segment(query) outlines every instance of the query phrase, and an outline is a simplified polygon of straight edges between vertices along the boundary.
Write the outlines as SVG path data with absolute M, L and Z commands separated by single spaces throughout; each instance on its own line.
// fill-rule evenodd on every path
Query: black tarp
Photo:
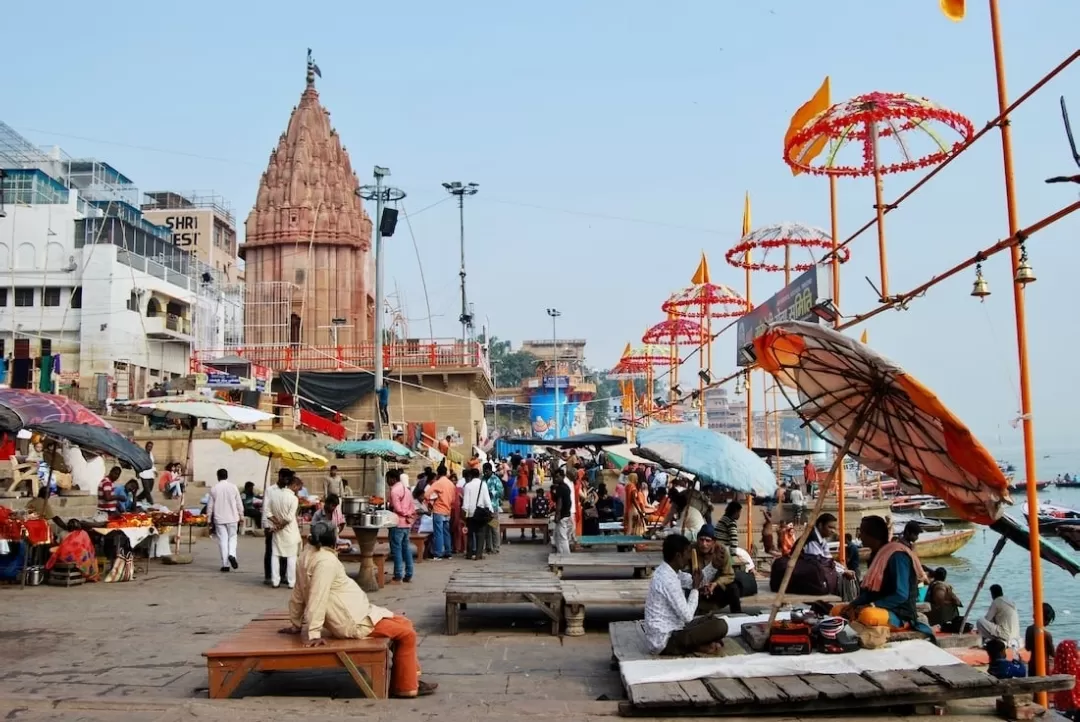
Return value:
M 360 399 L 374 391 L 374 375 L 367 372 L 355 372 L 339 371 L 323 372 L 284 372 L 274 378 L 272 390 L 300 396 L 300 408 L 325 416 L 328 408 L 341 413 Z
M 594 433 L 585 433 L 557 439 L 509 438 L 505 441 L 510 444 L 521 444 L 539 446 L 572 447 L 570 448 L 584 447 L 611 446 L 626 443 L 627 440 L 623 437 L 613 435 Z

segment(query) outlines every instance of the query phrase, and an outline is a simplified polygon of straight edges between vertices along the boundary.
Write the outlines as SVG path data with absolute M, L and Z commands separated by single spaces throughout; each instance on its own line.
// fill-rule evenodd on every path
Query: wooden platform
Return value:
M 300 635 L 284 635 L 278 631 L 284 624 L 279 611 L 271 611 L 266 618 L 253 621 L 203 654 L 207 659 L 210 699 L 229 698 L 249 673 L 259 671 L 290 671 L 324 669 L 346 669 L 365 697 L 386 699 L 389 692 L 389 660 L 390 640 L 383 638 L 371 638 L 351 640 L 327 640 L 326 646 L 304 647 Z
M 468 604 L 533 604 L 551 620 L 552 635 L 559 635 L 562 617 L 562 592 L 559 580 L 550 572 L 530 571 L 460 571 L 453 573 L 445 589 L 446 634 L 455 636 L 458 632 L 458 616 L 460 610 L 465 610 Z
M 551 544 L 551 531 L 548 519 L 499 518 L 501 541 L 505 543 L 516 541 L 531 540 L 540 541 L 541 537 L 545 544 Z M 519 536 L 511 539 L 507 533 L 512 530 L 519 530 Z M 532 532 L 539 532 L 536 538 L 532 539 Z
M 650 576 L 653 570 L 662 563 L 662 555 L 658 553 L 623 553 L 611 552 L 601 553 L 587 554 L 578 553 L 564 554 L 553 553 L 548 556 L 548 563 L 550 571 L 561 577 L 564 569 L 569 568 L 575 569 L 584 568 L 602 568 L 608 571 L 633 569 L 635 578 L 642 578 Z
M 1053 691 L 1070 688 L 1075 680 L 1069 675 L 1001 681 L 963 665 L 951 665 L 942 667 L 925 667 L 920 670 L 831 675 L 821 674 L 763 678 L 730 678 L 712 677 L 673 683 L 647 683 L 628 686 L 628 701 L 619 705 L 623 716 L 649 715 L 735 716 L 757 714 L 783 716 L 805 713 L 849 710 L 853 707 L 887 707 L 920 704 L 936 704 L 958 699 L 1023 694 L 1042 690 Z M 610 624 L 614 670 L 622 663 L 648 659 L 666 659 L 650 653 L 640 621 Z M 738 638 L 726 638 L 720 656 L 732 656 L 750 653 Z
M 594 535 L 577 537 L 576 545 L 583 548 L 615 547 L 617 551 L 633 551 L 636 545 L 643 545 L 652 540 L 648 540 L 642 536 L 618 534 Z M 658 546 L 656 550 L 661 549 Z

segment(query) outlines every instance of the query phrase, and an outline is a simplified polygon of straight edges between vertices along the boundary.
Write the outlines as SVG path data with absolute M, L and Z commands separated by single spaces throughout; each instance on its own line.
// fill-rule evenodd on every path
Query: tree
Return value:
M 488 352 L 495 383 L 498 387 L 505 388 L 520 386 L 525 379 L 535 375 L 536 364 L 539 359 L 532 354 L 521 350 L 512 352 L 510 341 L 502 340 L 497 337 L 492 336 L 488 345 Z

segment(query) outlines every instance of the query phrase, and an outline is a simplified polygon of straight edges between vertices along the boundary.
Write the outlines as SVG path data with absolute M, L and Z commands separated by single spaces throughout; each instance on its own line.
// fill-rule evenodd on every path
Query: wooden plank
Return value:
M 755 702 L 755 696 L 737 679 L 717 677 L 710 677 L 702 680 L 709 691 L 721 704 L 728 705 L 747 704 Z
M 921 671 L 917 670 L 903 670 L 898 672 L 918 687 L 930 686 L 938 683 L 936 679 Z
M 708 689 L 701 680 L 691 680 L 678 683 L 683 692 L 689 699 L 689 704 L 693 707 L 707 707 L 716 705 L 716 701 Z
M 646 709 L 657 707 L 679 707 L 690 704 L 689 697 L 683 690 L 679 683 L 644 683 L 631 686 L 628 691 L 631 702 L 637 707 Z
M 997 679 L 963 664 L 922 667 L 921 671 L 942 682 L 951 688 L 962 689 L 989 686 L 993 686 L 997 683 Z
M 818 692 L 820 697 L 830 700 L 836 700 L 847 699 L 853 696 L 851 690 L 845 685 L 835 680 L 834 675 L 816 674 L 811 675 L 800 675 L 800 679 L 810 687 Z
M 628 622 L 620 622 L 609 625 L 609 633 L 611 638 L 613 655 L 619 663 L 643 659 L 650 659 L 654 657 L 648 647 L 641 621 L 630 621 Z
M 881 695 L 882 691 L 879 687 L 858 674 L 840 674 L 836 675 L 832 675 L 836 682 L 847 687 L 855 698 L 862 699 Z
M 741 678 L 740 680 L 750 693 L 754 695 L 758 703 L 771 705 L 785 703 L 788 699 L 787 695 L 774 682 L 767 678 L 761 677 L 752 677 L 750 678 Z
M 882 689 L 885 694 L 893 695 L 918 692 L 919 686 L 904 676 L 901 672 L 891 671 L 867 671 L 862 676 L 867 679 Z
M 797 702 L 816 700 L 820 698 L 820 693 L 797 676 L 783 676 L 771 678 L 771 681 L 785 693 L 790 701 Z

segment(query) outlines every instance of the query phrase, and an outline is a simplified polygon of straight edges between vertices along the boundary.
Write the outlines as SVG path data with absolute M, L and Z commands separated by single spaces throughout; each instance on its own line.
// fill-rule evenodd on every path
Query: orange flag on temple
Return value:
M 623 359 L 627 358 L 632 352 L 631 344 L 628 342 L 621 357 Z
M 940 8 L 945 16 L 954 22 L 958 22 L 964 19 L 966 13 L 965 4 L 965 0 L 939 0 Z
M 786 148 L 791 138 L 816 116 L 830 107 L 831 101 L 830 79 L 827 75 L 822 84 L 811 99 L 801 106 L 793 115 L 784 139 L 784 147 Z M 819 155 L 826 146 L 827 139 L 823 136 L 813 142 L 793 150 L 791 157 L 805 163 Z M 791 168 L 793 175 L 799 175 L 803 171 L 793 166 Z
M 861 335 L 860 340 L 861 343 L 865 345 L 868 344 L 868 330 L 864 330 Z
M 744 237 L 751 232 L 751 208 L 748 190 L 745 195 L 744 204 L 744 209 L 742 223 L 742 236 Z
M 702 251 L 701 259 L 698 266 L 690 282 L 695 285 L 699 285 L 711 283 L 709 269 L 707 259 L 705 253 Z

